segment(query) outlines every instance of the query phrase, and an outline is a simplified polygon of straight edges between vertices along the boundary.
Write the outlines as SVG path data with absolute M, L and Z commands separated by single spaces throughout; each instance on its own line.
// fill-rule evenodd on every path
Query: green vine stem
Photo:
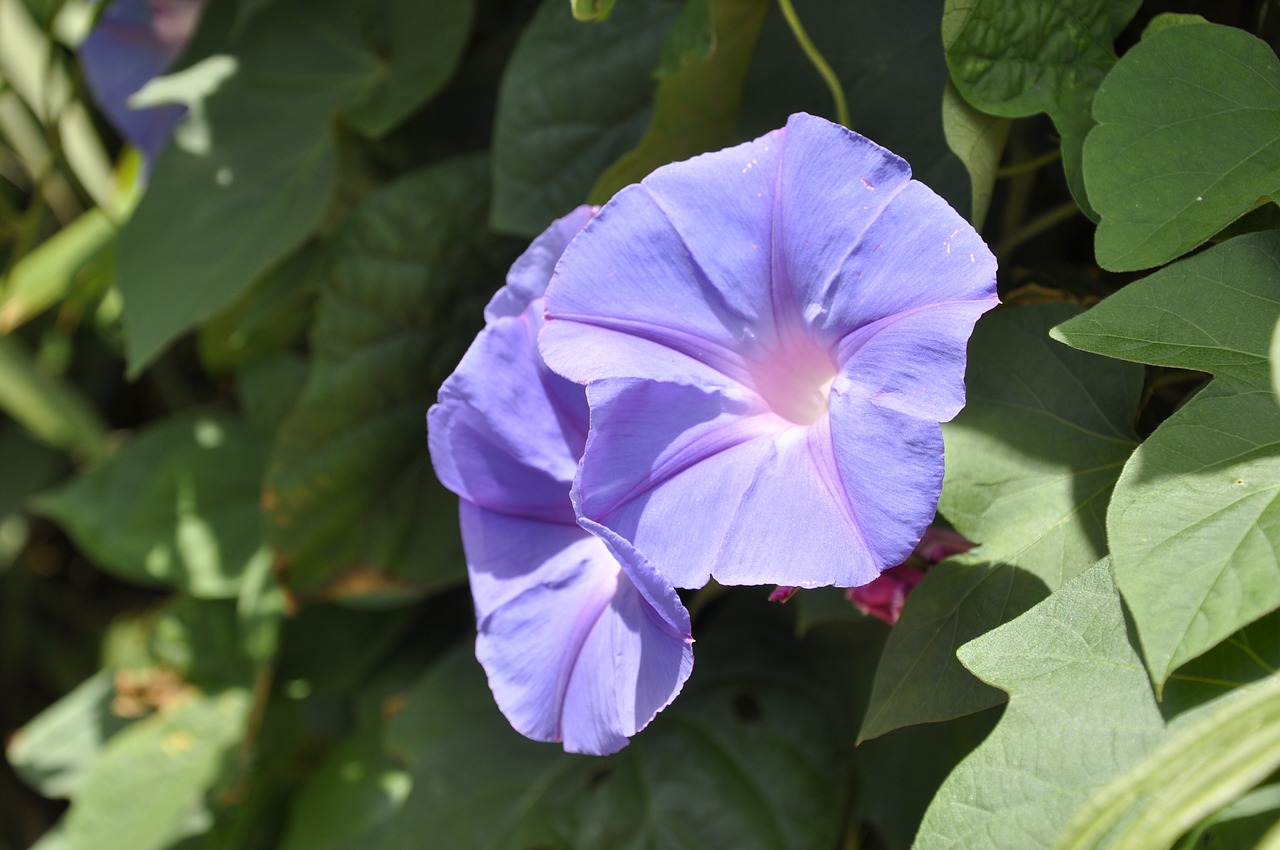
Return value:
M 850 126 L 850 116 L 843 88 L 831 67 L 806 33 L 790 0 L 778 0 L 778 4 L 794 36 L 811 63 L 822 77 L 830 90 L 833 98 L 838 122 L 846 127 Z

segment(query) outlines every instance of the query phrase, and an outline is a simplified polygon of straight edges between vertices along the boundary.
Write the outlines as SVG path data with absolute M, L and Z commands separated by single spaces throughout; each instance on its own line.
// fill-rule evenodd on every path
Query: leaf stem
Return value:
M 1068 201 L 1059 206 L 1049 210 L 1037 218 L 1029 222 L 1001 242 L 994 251 L 998 258 L 1004 258 L 1017 247 L 1023 243 L 1056 225 L 1080 213 L 1079 207 L 1072 201 Z
M 995 173 L 997 179 L 1007 178 L 1034 171 L 1061 158 L 1061 152 L 1058 148 L 1041 155 L 1022 162 L 1009 164 L 998 169 Z
M 843 89 L 837 77 L 831 67 L 806 33 L 790 0 L 778 0 L 778 5 L 792 32 L 803 51 L 830 89 L 835 105 L 837 122 L 847 127 L 850 125 L 850 117 L 847 103 Z

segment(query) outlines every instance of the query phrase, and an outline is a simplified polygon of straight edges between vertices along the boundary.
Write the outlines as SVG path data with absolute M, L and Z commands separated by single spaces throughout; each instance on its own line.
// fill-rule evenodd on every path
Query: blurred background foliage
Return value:
M 95 99 L 81 42 L 105 10 L 82 0 L 0 0 L 0 727 L 9 737 L 0 769 L 0 848 L 95 850 L 472 847 L 908 848 L 941 781 L 996 725 L 1007 691 L 979 681 L 956 660 L 956 648 L 1031 607 L 1107 553 L 1104 511 L 1121 464 L 1207 377 L 1197 363 L 1142 367 L 1090 355 L 1063 361 L 1047 330 L 1202 240 L 1274 227 L 1274 205 L 1252 198 L 1192 243 L 1150 262 L 1098 264 L 1093 222 L 1109 213 L 1087 170 L 1094 94 L 1117 60 L 1164 13 L 1194 14 L 1276 44 L 1280 12 L 1270 0 L 1084 2 L 796 0 L 795 8 L 847 98 L 852 127 L 907 158 L 918 177 L 971 217 L 998 254 L 1006 304 L 975 336 L 969 417 L 948 433 L 947 519 L 986 548 L 929 574 L 894 630 L 857 614 L 838 591 L 805 593 L 784 607 L 752 588 L 693 593 L 698 665 L 683 696 L 624 752 L 600 761 L 520 739 L 498 714 L 469 650 L 473 629 L 453 497 L 435 482 L 425 447 L 424 413 L 481 323 L 481 309 L 529 238 L 585 198 L 597 202 L 661 164 L 758 136 L 799 110 L 834 117 L 833 98 L 774 3 L 763 0 L 368 0 L 209 0 L 189 45 L 133 102 L 186 117 L 148 153 L 129 143 Z M 1053 472 L 1011 471 L 1058 486 L 1029 521 L 974 500 L 963 457 L 989 462 L 1030 433 Z M 1201 820 L 1195 846 L 1251 846 L 1280 808 L 1273 785 Z M 1011 362 L 1047 390 L 1022 420 L 1000 413 Z M 1057 441 L 1043 429 L 1070 415 L 1074 384 L 1094 387 L 1100 417 Z M 1277 664 L 1274 615 L 1255 628 L 1251 653 Z M 975 672 L 995 650 L 975 643 Z

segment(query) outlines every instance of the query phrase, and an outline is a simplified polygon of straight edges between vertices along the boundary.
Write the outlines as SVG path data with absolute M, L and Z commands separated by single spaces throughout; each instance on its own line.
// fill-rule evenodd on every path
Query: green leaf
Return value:
M 457 528 L 456 500 L 436 482 L 426 449 L 424 418 L 439 385 L 460 358 L 479 322 L 484 298 L 502 279 L 503 250 L 485 231 L 487 162 L 480 157 L 448 161 L 401 177 L 368 198 L 345 222 L 320 283 L 316 322 L 311 333 L 312 367 L 298 402 L 279 428 L 272 453 L 264 499 L 271 537 L 293 591 L 327 597 L 357 595 L 401 598 L 438 589 L 461 579 L 463 562 Z
M 225 689 L 252 685 L 254 671 L 241 630 L 242 621 L 238 614 L 236 601 L 199 599 L 180 593 L 171 598 L 150 622 L 147 637 L 147 656 L 150 663 L 178 674 L 182 680 L 206 692 L 217 692 Z
M 204 102 L 199 114 L 206 132 L 179 133 L 158 160 L 149 189 L 121 234 L 117 273 L 125 303 L 129 368 L 135 375 L 175 337 L 229 305 L 257 277 L 303 242 L 319 225 L 333 190 L 338 168 L 330 124 L 335 113 L 342 113 L 362 132 L 380 135 L 438 90 L 452 73 L 469 33 L 471 3 L 461 0 L 422 3 L 394 0 L 366 4 L 282 0 L 268 6 L 241 27 L 229 48 L 238 70 Z
M 1280 190 L 1280 63 L 1265 42 L 1239 29 L 1209 24 L 1189 24 L 1165 28 L 1143 39 L 1126 54 L 1107 77 L 1093 105 L 1098 125 L 1085 144 L 1085 177 L 1090 197 L 1102 218 L 1096 234 L 1095 248 L 1100 265 L 1111 270 L 1135 270 L 1163 264 L 1205 242 L 1224 226 Z
M 242 369 L 238 374 L 237 389 L 243 414 L 246 421 L 266 437 L 272 437 L 291 412 L 307 380 L 309 364 L 304 356 L 286 353 L 261 359 Z
M 1202 16 L 1197 14 L 1165 12 L 1156 15 L 1143 30 L 1142 38 L 1147 38 L 1164 29 L 1175 26 L 1209 22 Z
M 617 0 L 570 0 L 572 14 L 574 18 L 580 21 L 604 21 L 609 17 Z
M 660 78 L 677 75 L 687 61 L 708 59 L 717 47 L 713 21 L 712 0 L 686 0 L 684 8 L 670 30 L 663 46 L 660 63 L 654 74 Z
M 36 500 L 33 507 L 62 524 L 76 543 L 95 563 L 128 581 L 179 588 L 201 597 L 227 597 L 236 595 L 242 575 L 253 561 L 267 556 L 262 547 L 259 495 L 268 446 L 255 431 L 230 419 L 204 416 L 173 419 L 148 427 L 99 468 Z
M 649 123 L 656 82 L 650 74 L 658 64 L 666 34 L 681 11 L 677 0 L 627 0 L 607 22 L 586 26 L 574 21 L 564 7 L 564 0 L 544 0 L 531 22 L 524 30 L 506 68 L 500 90 L 493 142 L 493 226 L 498 230 L 526 236 L 538 234 L 555 219 L 584 201 L 602 171 L 637 144 Z
M 914 177 L 930 186 L 957 208 L 964 209 L 972 196 L 964 166 L 947 147 L 941 115 L 942 98 L 948 71 L 938 47 L 943 0 L 897 0 L 891 3 L 852 3 L 845 0 L 798 0 L 793 4 L 801 22 L 843 86 L 851 114 L 851 128 L 902 156 L 911 164 Z M 785 124 L 790 114 L 801 111 L 833 118 L 831 93 L 799 46 L 778 8 L 771 5 L 748 76 L 740 127 L 742 138 L 753 138 Z
M 876 740 L 859 743 L 855 763 L 859 781 L 855 819 L 871 825 L 880 841 L 873 846 L 882 846 L 888 850 L 907 850 L 915 837 L 922 817 L 937 790 L 953 767 L 988 736 L 1001 715 L 998 707 L 947 722 L 918 725 L 897 730 Z
M 250 702 L 248 692 L 236 690 L 201 698 L 138 722 L 113 737 L 90 768 L 66 818 L 67 850 L 159 850 L 167 845 L 187 814 L 217 777 L 223 756 L 242 734 Z
M 46 797 L 70 797 L 77 795 L 86 773 L 100 756 L 104 743 L 130 722 L 111 713 L 110 706 L 114 691 L 111 671 L 103 669 L 97 672 L 12 735 L 7 744 L 7 759 L 20 777 Z
M 1105 552 L 1104 514 L 1113 484 L 1139 441 L 1132 427 L 1144 375 L 1139 367 L 1080 353 L 1049 338 L 1049 330 L 1079 311 L 1062 303 L 996 310 L 980 321 L 970 342 L 966 408 L 943 429 L 948 461 L 939 511 L 965 536 L 979 544 L 970 559 L 1013 564 L 1040 577 L 1051 590 L 1090 565 Z
M 315 295 L 315 267 L 321 252 L 317 246 L 308 245 L 259 277 L 244 294 L 231 305 L 201 326 L 198 336 L 200 358 L 205 368 L 215 374 L 244 371 L 259 360 L 275 356 L 301 339 L 313 318 Z
M 677 700 L 619 754 L 606 758 L 565 755 L 557 745 L 532 743 L 512 731 L 496 709 L 478 663 L 460 652 L 441 659 L 409 694 L 407 706 L 392 722 L 390 743 L 414 761 L 414 790 L 387 834 L 386 850 L 420 846 L 424 834 L 441 846 L 516 849 L 536 846 L 589 848 L 804 848 L 837 846 L 849 797 L 848 742 L 837 700 L 837 665 L 823 673 L 813 669 L 809 654 L 794 642 L 780 607 L 767 605 L 761 596 L 733 611 L 721 607 L 701 622 L 696 673 Z
M 379 137 L 394 129 L 448 82 L 461 58 L 471 29 L 474 4 L 465 0 L 434 0 L 426 4 L 419 0 L 381 0 L 376 9 L 364 18 L 361 34 L 377 64 L 371 89 L 361 101 L 345 110 L 345 116 L 359 133 L 372 137 Z M 312 14 L 313 1 L 303 5 L 304 14 Z
M 1043 582 L 1027 572 L 1007 564 L 985 564 L 948 560 L 929 571 L 912 593 L 884 648 L 873 682 L 870 703 L 859 731 L 859 742 L 871 740 L 893 730 L 918 724 L 939 722 L 977 712 L 1003 702 L 1005 695 L 975 678 L 957 662 L 956 649 L 964 643 L 1021 614 L 1048 594 Z
M 655 98 L 653 119 L 639 145 L 615 162 L 597 181 L 589 196 L 591 203 L 602 204 L 622 187 L 639 181 L 659 166 L 705 152 L 730 146 L 737 141 L 736 130 L 746 74 L 769 4 L 763 0 L 709 0 L 715 46 L 706 58 L 686 55 L 677 72 L 660 80 Z
M 115 235 L 117 227 L 101 208 L 93 208 L 80 216 L 16 262 L 6 278 L 0 282 L 0 332 L 8 333 L 61 300 L 72 287 L 73 283 L 93 257 L 101 252 Z
M 1077 0 L 1035 3 L 1032 11 L 1023 0 L 948 0 L 943 26 L 951 37 L 945 51 L 954 83 L 967 101 L 985 113 L 1013 118 L 1047 112 L 1061 137 L 1063 163 L 1073 196 L 1083 210 L 1094 217 L 1095 200 L 1087 194 L 1081 166 L 1081 148 L 1094 122 L 1090 106 L 1101 82 L 1116 61 L 1113 44 L 1140 6 L 1140 0 Z
M 106 427 L 93 404 L 80 389 L 68 381 L 42 372 L 17 337 L 0 335 L 0 410 L 22 425 L 34 436 L 48 445 L 69 451 L 92 464 L 101 461 L 107 454 Z
M 1000 309 L 979 321 L 969 345 L 966 408 L 943 428 L 947 465 L 939 511 L 964 535 L 980 547 L 935 569 L 913 592 L 886 645 L 860 736 L 863 740 L 908 724 L 943 720 L 997 704 L 1003 695 L 975 680 L 955 659 L 956 647 L 1020 613 L 1106 552 L 1104 517 L 1113 484 L 1138 442 L 1131 426 L 1142 385 L 1141 368 L 1079 353 L 1048 338 L 1048 330 L 1077 311 L 1066 304 Z
M 1054 850 L 1080 850 L 1103 846 L 1117 850 L 1140 850 L 1151 847 L 1166 847 L 1208 815 L 1236 799 L 1280 766 L 1280 672 L 1218 701 L 1193 721 L 1185 723 L 1154 751 L 1107 786 L 1096 791 L 1088 804 L 1081 808 L 1058 837 Z
M 1202 660 L 1201 674 L 1219 671 L 1234 681 L 1217 681 L 1218 693 L 1206 702 L 1203 691 L 1170 689 L 1163 704 L 1157 702 L 1133 642 L 1124 609 L 1105 560 L 1069 582 L 1023 616 L 963 646 L 959 652 L 962 662 L 985 682 L 1009 692 L 1009 704 L 994 731 L 943 783 L 921 826 L 915 850 L 974 848 L 995 850 L 1050 846 L 1066 827 L 1087 803 L 1129 793 L 1123 776 L 1154 753 L 1185 749 L 1190 729 L 1202 730 L 1206 717 L 1233 724 L 1243 695 L 1271 687 L 1280 653 L 1280 635 L 1273 622 L 1250 642 L 1242 633 L 1239 647 L 1220 647 Z M 1171 786 L 1186 788 L 1198 780 L 1189 774 L 1174 770 L 1162 776 Z M 1170 842 L 1143 841 L 1137 847 L 1168 847 Z M 1238 729 L 1224 738 L 1250 739 Z M 1212 763 L 1214 755 L 1201 750 L 1202 757 Z
M 1270 614 L 1236 632 L 1207 653 L 1192 660 L 1171 675 L 1164 688 L 1162 710 L 1166 716 L 1207 703 L 1235 689 L 1249 685 L 1280 668 L 1280 611 Z
M 371 726 L 340 742 L 309 775 L 299 791 L 280 850 L 349 850 L 354 847 L 375 847 L 388 819 L 403 805 L 412 785 L 412 778 L 401 762 L 383 752 L 379 727 Z
M 969 175 L 971 188 L 970 221 L 976 228 L 981 229 L 990 205 L 997 171 L 1011 125 L 1011 120 L 986 114 L 965 101 L 953 84 L 949 81 L 943 95 L 942 108 L 943 129 L 948 147 L 959 157 Z
M 1280 607 L 1280 414 L 1272 394 L 1268 352 L 1280 305 L 1274 284 L 1280 274 L 1280 234 L 1269 231 L 1235 238 L 1129 285 L 1083 315 L 1054 330 L 1055 336 L 1079 348 L 1139 362 L 1212 372 L 1216 379 L 1157 429 L 1126 464 L 1107 513 L 1107 528 L 1118 584 L 1134 618 L 1148 666 L 1158 689 L 1178 666 L 1199 655 L 1246 624 Z
M 1121 604 L 1105 561 L 1075 578 L 1023 616 L 965 645 L 959 652 L 963 663 L 985 682 L 1009 692 L 1009 705 L 992 734 L 949 775 L 926 813 L 914 846 L 918 850 L 973 848 L 996 850 L 1049 846 L 1081 805 L 1098 789 L 1156 748 L 1166 728 L 1139 658 L 1129 643 Z

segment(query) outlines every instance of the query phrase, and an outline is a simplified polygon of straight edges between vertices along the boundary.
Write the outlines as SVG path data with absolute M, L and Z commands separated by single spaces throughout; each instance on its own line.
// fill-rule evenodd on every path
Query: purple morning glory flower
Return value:
M 186 110 L 177 104 L 141 109 L 130 108 L 128 99 L 152 79 L 164 73 L 183 51 L 194 32 L 206 0 L 116 0 L 105 9 L 78 50 L 86 82 L 97 104 L 122 137 L 142 150 L 153 161 Z
M 995 259 L 975 231 L 938 196 L 911 178 L 906 162 L 854 132 L 810 115 L 795 115 L 785 127 L 749 143 L 660 168 L 610 201 L 566 250 L 547 292 L 547 322 L 539 344 L 552 370 L 587 387 L 592 429 L 574 488 L 579 516 L 616 532 L 646 555 L 676 587 L 698 587 L 712 577 L 724 584 L 861 585 L 907 559 L 935 514 L 943 473 L 941 423 L 962 409 L 967 340 L 979 315 L 995 306 Z
M 444 385 L 428 415 L 430 452 L 439 480 L 459 496 L 462 533 L 478 624 L 477 652 L 499 706 L 517 731 L 535 740 L 562 741 L 567 751 L 598 754 L 614 753 L 675 697 L 693 668 L 689 616 L 671 585 L 625 541 L 601 527 L 588 531 L 578 524 L 570 498 L 571 485 L 586 438 L 588 409 L 583 388 L 547 371 L 535 344 L 543 322 L 543 292 L 561 252 L 594 211 L 584 206 L 555 223 L 514 263 L 505 285 L 486 308 L 486 325 Z

